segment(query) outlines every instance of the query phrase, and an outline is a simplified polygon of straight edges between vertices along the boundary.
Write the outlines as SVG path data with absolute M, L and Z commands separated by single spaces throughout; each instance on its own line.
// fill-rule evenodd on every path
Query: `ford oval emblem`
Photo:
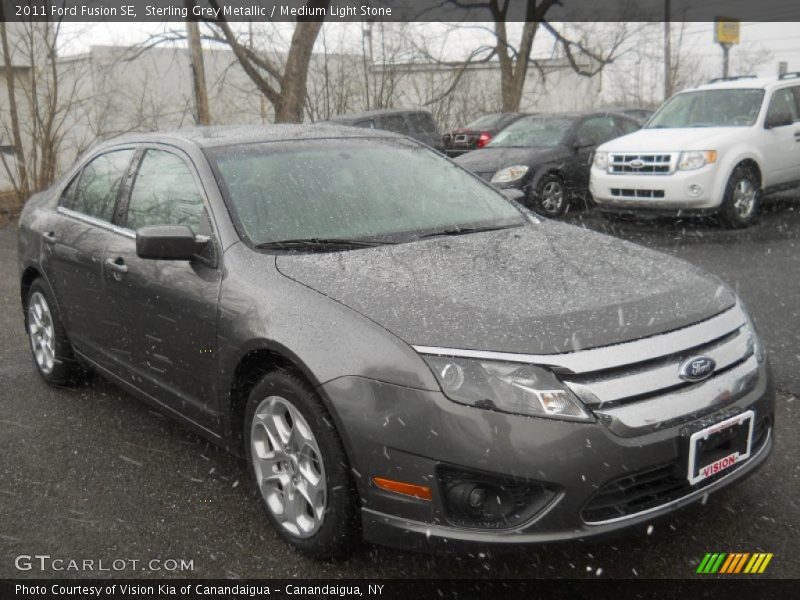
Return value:
M 632 168 L 636 169 L 640 169 L 644 167 L 645 163 L 643 160 L 639 159 L 634 159 L 627 164 Z
M 696 356 L 690 358 L 681 364 L 679 374 L 680 378 L 687 381 L 700 381 L 709 377 L 713 374 L 716 364 L 712 358 L 705 356 Z

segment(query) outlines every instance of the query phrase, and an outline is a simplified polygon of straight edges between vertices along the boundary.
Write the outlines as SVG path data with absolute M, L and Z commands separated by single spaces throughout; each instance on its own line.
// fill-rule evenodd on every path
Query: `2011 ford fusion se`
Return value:
M 321 557 L 343 554 L 359 539 L 413 548 L 478 544 L 525 544 L 592 536 L 647 522 L 746 476 L 764 462 L 772 447 L 774 391 L 763 347 L 740 300 L 723 282 L 677 259 L 570 225 L 540 220 L 452 162 L 412 140 L 388 133 L 333 127 L 276 126 L 263 128 L 203 128 L 160 134 L 133 134 L 98 145 L 50 189 L 29 199 L 19 222 L 20 294 L 35 364 L 46 383 L 68 386 L 92 369 L 213 441 L 246 458 L 266 515 L 282 538 L 302 552 Z

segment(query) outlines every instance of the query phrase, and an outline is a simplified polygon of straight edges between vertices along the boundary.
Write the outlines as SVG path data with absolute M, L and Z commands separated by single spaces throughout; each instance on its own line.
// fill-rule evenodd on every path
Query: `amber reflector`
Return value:
M 430 488 L 426 486 L 422 486 L 409 483 L 401 482 L 379 477 L 373 477 L 373 481 L 379 488 L 396 493 L 413 497 L 429 501 L 432 499 L 432 493 Z

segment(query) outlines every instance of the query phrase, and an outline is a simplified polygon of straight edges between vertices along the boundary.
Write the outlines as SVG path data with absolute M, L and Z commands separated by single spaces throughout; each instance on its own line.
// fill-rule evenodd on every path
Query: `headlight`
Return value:
M 714 163 L 716 161 L 717 153 L 713 150 L 707 151 L 698 151 L 682 152 L 679 157 L 678 166 L 678 170 L 695 170 L 701 168 L 706 165 Z
M 552 372 L 544 368 L 532 365 L 428 355 L 422 355 L 423 360 L 429 365 L 447 397 L 456 402 L 481 408 L 517 414 L 568 420 L 589 421 L 594 420 L 576 396 L 558 380 Z
M 608 152 L 602 151 L 596 151 L 594 154 L 593 163 L 595 167 L 605 170 L 608 165 Z
M 529 166 L 517 165 L 501 169 L 495 173 L 491 179 L 491 183 L 506 183 L 516 181 L 522 178 L 529 170 Z
M 766 351 L 764 347 L 754 323 L 749 313 L 744 305 L 740 300 L 747 322 L 747 326 L 750 332 L 750 337 L 748 344 L 752 347 L 753 353 L 759 363 L 763 363 L 766 358 Z

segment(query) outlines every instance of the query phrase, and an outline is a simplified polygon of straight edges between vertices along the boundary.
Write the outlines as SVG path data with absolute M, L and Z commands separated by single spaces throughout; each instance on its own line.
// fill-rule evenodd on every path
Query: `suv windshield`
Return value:
M 555 147 L 563 141 L 573 127 L 575 120 L 570 118 L 555 118 L 529 117 L 517 121 L 502 131 L 489 143 L 486 147 Z
M 758 115 L 764 94 L 762 89 L 721 89 L 680 93 L 670 99 L 648 123 L 646 128 L 732 127 L 744 127 L 753 125 Z
M 382 139 L 338 140 L 248 144 L 209 149 L 207 154 L 216 165 L 221 186 L 246 238 L 255 245 L 290 240 L 295 243 L 299 240 L 362 240 L 409 241 L 425 235 L 521 225 L 526 221 L 521 212 L 502 195 L 429 149 L 403 141 Z

